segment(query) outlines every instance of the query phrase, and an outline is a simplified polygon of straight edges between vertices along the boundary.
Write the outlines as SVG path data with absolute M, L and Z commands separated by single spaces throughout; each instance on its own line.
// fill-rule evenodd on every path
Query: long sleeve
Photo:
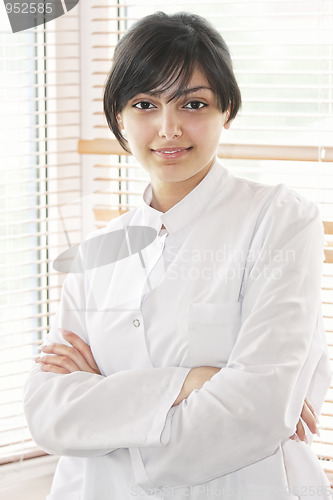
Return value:
M 46 373 L 35 367 L 31 372 L 25 385 L 24 398 L 25 412 L 31 433 L 36 443 L 43 449 L 50 453 L 62 455 L 89 457 L 105 455 L 121 447 L 161 446 L 161 436 L 169 410 L 180 390 L 189 370 L 181 367 L 150 368 L 139 370 L 125 370 L 106 376 L 83 372 L 76 372 L 69 374 Z M 47 337 L 46 343 L 57 342 L 66 343 L 57 329 L 62 328 L 73 331 L 88 343 L 88 333 L 85 328 L 85 304 L 83 274 L 69 274 L 65 280 L 60 306 L 53 328 Z
M 320 290 L 323 255 L 323 227 L 316 207 L 312 204 L 287 196 L 277 200 L 263 218 L 254 236 L 247 265 L 243 292 L 241 327 L 226 367 L 222 369 L 198 391 L 194 391 L 187 399 L 169 413 L 168 444 L 161 448 L 140 449 L 140 453 L 144 467 L 142 474 L 137 474 L 138 484 L 144 488 L 177 486 L 202 483 L 245 467 L 273 454 L 283 441 L 293 434 L 313 375 L 320 358 L 325 354 L 317 339 L 320 313 Z

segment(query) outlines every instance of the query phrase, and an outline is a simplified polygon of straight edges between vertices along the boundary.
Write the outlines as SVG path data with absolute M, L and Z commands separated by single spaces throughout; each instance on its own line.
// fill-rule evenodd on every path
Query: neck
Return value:
M 152 194 L 152 200 L 150 206 L 155 209 L 163 213 L 169 210 L 184 198 L 196 187 L 207 174 L 213 165 L 213 162 L 191 177 L 183 181 L 175 182 L 166 182 L 156 178 L 151 178 Z
M 174 183 L 167 183 L 171 185 L 167 186 L 162 182 L 163 186 L 156 182 L 153 184 L 152 182 L 152 196 L 151 207 L 163 213 L 169 210 L 183 199 L 195 186 L 192 187 L 192 189 L 185 190 L 183 189 L 179 189 L 179 186 L 175 186 Z

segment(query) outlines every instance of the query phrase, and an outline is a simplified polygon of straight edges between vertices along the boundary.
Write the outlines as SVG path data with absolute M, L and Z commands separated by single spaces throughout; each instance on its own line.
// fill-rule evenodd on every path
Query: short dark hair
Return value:
M 241 105 L 241 94 L 234 74 L 229 50 L 221 35 L 202 17 L 194 14 L 183 12 L 168 15 L 163 12 L 157 12 L 143 18 L 134 24 L 118 43 L 115 49 L 113 64 L 105 85 L 104 96 L 104 111 L 108 124 L 118 141 L 125 150 L 129 151 L 128 144 L 122 134 L 118 123 L 117 116 L 123 109 L 129 100 L 139 93 L 143 93 L 155 91 L 161 92 L 169 89 L 173 84 L 177 82 L 179 89 L 171 98 L 177 98 L 186 88 L 195 68 L 199 68 L 206 77 L 217 98 L 220 107 L 223 113 L 230 108 L 229 122 L 235 117 Z

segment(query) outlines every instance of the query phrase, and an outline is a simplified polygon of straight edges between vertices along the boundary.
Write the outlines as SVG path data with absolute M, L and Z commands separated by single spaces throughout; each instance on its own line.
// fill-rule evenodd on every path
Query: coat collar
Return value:
M 144 224 L 154 228 L 159 232 L 163 223 L 166 228 L 167 232 L 171 234 L 181 229 L 196 219 L 203 210 L 217 193 L 224 189 L 225 185 L 232 177 L 224 167 L 216 160 L 207 174 L 195 188 L 179 202 L 166 212 L 161 212 L 151 207 L 150 204 L 152 200 L 152 187 L 150 183 L 146 188 L 143 194 L 143 216 Z

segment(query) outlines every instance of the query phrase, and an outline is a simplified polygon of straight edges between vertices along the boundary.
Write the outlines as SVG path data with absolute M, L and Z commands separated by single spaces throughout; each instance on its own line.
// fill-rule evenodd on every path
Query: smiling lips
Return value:
M 176 159 L 181 157 L 188 153 L 192 148 L 191 147 L 187 148 L 183 147 L 164 147 L 166 148 L 154 149 L 152 150 L 155 154 L 162 158 L 167 159 Z

